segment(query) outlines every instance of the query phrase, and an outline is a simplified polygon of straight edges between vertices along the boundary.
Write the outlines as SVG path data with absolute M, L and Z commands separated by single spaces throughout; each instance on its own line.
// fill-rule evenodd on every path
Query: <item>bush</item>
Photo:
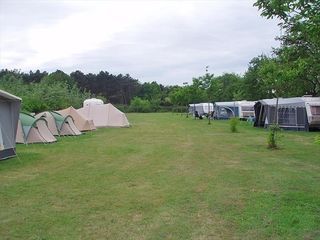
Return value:
M 239 118 L 235 117 L 233 117 L 229 120 L 230 122 L 230 128 L 231 132 L 236 133 L 234 132 L 238 132 L 237 127 L 237 126 L 239 123 Z
M 278 147 L 278 142 L 279 134 L 278 134 L 280 130 L 281 130 L 277 124 L 273 124 L 275 125 L 270 125 L 269 127 L 268 144 L 268 148 L 273 149 L 279 148 Z
M 76 108 L 81 107 L 82 103 L 85 99 L 90 97 L 90 94 L 87 92 L 81 92 L 77 86 L 71 82 L 67 80 L 55 79 L 56 76 L 60 77 L 65 75 L 61 74 L 52 74 L 48 76 L 43 78 L 39 83 L 23 83 L 22 79 L 16 77 L 11 73 L 5 75 L 0 78 L 0 88 L 22 98 L 22 105 L 21 107 L 23 111 L 38 113 L 47 110 L 57 110 L 71 106 L 73 106 Z
M 131 103 L 129 107 L 129 111 L 132 112 L 141 112 L 145 113 L 148 112 L 152 112 L 152 107 L 151 103 L 147 100 L 144 100 L 138 97 L 136 97 L 131 100 Z

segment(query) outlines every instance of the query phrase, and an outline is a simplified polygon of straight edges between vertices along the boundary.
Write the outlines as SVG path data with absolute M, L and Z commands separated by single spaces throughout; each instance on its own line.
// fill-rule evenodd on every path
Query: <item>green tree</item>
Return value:
M 291 75 L 291 79 L 296 81 L 294 84 L 301 86 L 305 94 L 320 95 L 320 10 L 320 1 L 310 0 L 259 0 L 253 5 L 258 7 L 262 11 L 261 15 L 270 18 L 277 18 L 280 22 L 279 24 L 283 31 L 283 35 L 277 38 L 281 41 L 281 47 L 275 50 L 276 55 L 279 57 L 280 64 L 282 64 L 282 71 L 289 71 L 291 72 L 285 75 Z
M 207 90 L 208 94 L 212 100 L 213 101 L 226 101 L 237 100 L 241 100 L 244 94 L 243 95 L 242 84 L 242 78 L 236 74 L 232 73 L 225 73 L 223 75 L 211 78 L 210 86 L 209 86 Z
M 129 107 L 129 111 L 136 112 L 151 112 L 152 110 L 152 106 L 149 100 L 142 99 L 138 97 L 134 97 L 131 102 Z
M 51 74 L 43 78 L 39 83 L 35 82 L 28 83 L 24 83 L 21 76 L 14 73 L 8 73 L 1 76 L 0 79 L 0 88 L 5 90 L 9 92 L 22 98 L 22 110 L 30 112 L 39 112 L 47 110 L 58 110 L 72 105 L 77 108 L 81 106 L 84 99 L 89 98 L 90 94 L 87 92 L 81 92 L 74 83 L 72 83 L 66 74 L 62 73 L 55 74 Z
M 76 83 L 75 82 L 70 76 L 62 71 L 58 70 L 57 71 L 50 74 L 44 77 L 41 81 L 41 82 L 49 85 L 53 85 L 58 83 L 63 84 L 63 85 L 68 87 L 69 89 L 73 88 Z
M 267 87 L 266 83 L 261 77 L 260 68 L 267 62 L 271 59 L 264 55 L 260 55 L 260 56 L 254 58 L 250 61 L 248 69 L 244 74 L 243 83 L 244 98 L 247 100 L 255 100 L 267 98 L 272 97 L 270 90 L 268 90 L 268 85 Z

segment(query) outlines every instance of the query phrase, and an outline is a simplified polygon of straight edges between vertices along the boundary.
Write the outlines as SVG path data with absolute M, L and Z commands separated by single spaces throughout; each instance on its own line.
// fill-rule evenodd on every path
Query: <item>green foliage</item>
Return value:
M 0 77 L 0 89 L 2 89 L 6 91 L 15 95 L 20 96 L 24 95 L 28 90 L 25 86 L 23 82 L 22 78 L 14 74 L 5 74 Z
M 71 89 L 75 86 L 75 82 L 70 76 L 63 72 L 59 70 L 56 71 L 44 77 L 41 81 L 43 84 L 52 85 L 61 84 L 61 86 L 68 87 L 66 88 Z
M 315 137 L 315 143 L 320 144 L 320 135 L 319 135 Z
M 229 121 L 230 125 L 230 129 L 232 133 L 238 132 L 237 126 L 239 125 L 239 118 L 237 117 L 232 117 L 232 119 L 231 117 Z
M 150 82 L 152 83 L 143 83 L 139 92 L 139 97 L 143 98 L 150 101 L 154 99 L 161 99 L 162 95 L 161 87 L 158 83 L 154 82 Z
M 274 149 L 278 148 L 278 144 L 279 134 L 280 129 L 278 125 L 276 124 L 272 125 L 269 126 L 268 143 L 268 148 L 273 149 Z
M 291 80 L 287 82 L 287 86 L 293 86 L 293 90 L 289 89 L 289 90 L 292 95 L 297 94 L 301 95 L 301 93 L 305 94 L 320 95 L 320 49 L 320 1 L 286 0 L 274 0 L 270 1 L 264 0 L 257 0 L 255 4 L 262 12 L 262 16 L 269 18 L 276 18 L 281 22 L 279 24 L 283 31 L 283 35 L 277 38 L 281 41 L 281 46 L 274 51 L 279 61 L 284 81 Z
M 85 99 L 90 97 L 90 94 L 87 92 L 81 92 L 77 87 L 72 81 L 70 77 L 62 72 L 57 72 L 44 77 L 39 83 L 33 82 L 29 84 L 23 82 L 21 78 L 17 78 L 14 74 L 9 73 L 1 77 L 0 78 L 0 88 L 5 90 L 9 92 L 22 98 L 22 110 L 29 112 L 35 112 L 35 113 L 47 110 L 57 110 L 65 108 L 71 106 L 77 108 L 81 107 L 82 103 Z
M 209 96 L 210 96 L 211 101 L 224 101 L 237 100 L 241 100 L 244 98 L 244 94 L 242 84 L 243 86 L 243 81 L 242 77 L 238 76 L 237 74 L 231 73 L 226 73 L 222 75 L 217 77 L 212 77 L 207 91 Z
M 256 100 L 261 99 L 268 98 L 272 97 L 271 88 L 272 87 L 268 86 L 261 73 L 261 69 L 265 64 L 271 60 L 271 59 L 264 55 L 260 55 L 260 56 L 254 58 L 250 61 L 248 69 L 245 73 L 243 81 L 243 89 L 246 101 L 247 100 Z
M 131 102 L 131 103 L 129 107 L 129 111 L 132 112 L 141 112 L 143 113 L 152 112 L 152 106 L 149 100 L 145 100 L 138 97 L 135 97 Z
M 116 104 L 129 104 L 132 98 L 139 95 L 139 91 L 141 86 L 137 79 L 132 78 L 129 74 L 123 75 L 122 74 L 116 75 L 111 74 L 106 71 L 101 71 L 97 74 L 90 73 L 86 74 L 82 73 L 82 72 L 78 70 L 70 74 L 72 79 L 76 82 L 78 87 L 82 90 L 90 91 L 94 95 L 98 95 L 103 96 L 108 99 L 111 103 Z

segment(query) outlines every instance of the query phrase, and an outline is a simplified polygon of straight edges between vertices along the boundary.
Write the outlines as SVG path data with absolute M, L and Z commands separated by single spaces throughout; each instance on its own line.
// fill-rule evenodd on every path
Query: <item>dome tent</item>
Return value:
M 81 133 L 77 128 L 74 123 L 72 117 L 69 115 L 65 116 L 65 117 L 60 114 L 56 112 L 50 111 L 46 111 L 48 112 L 43 112 L 36 115 L 35 117 L 38 118 L 42 117 L 45 118 L 48 124 L 48 127 L 51 132 L 54 136 L 72 136 L 81 135 Z
M 37 119 L 34 117 L 26 113 L 20 113 L 18 126 L 16 138 L 16 142 L 18 143 L 22 143 L 26 144 L 31 143 L 50 143 L 55 142 L 57 141 L 48 128 L 47 123 L 47 121 L 43 118 L 42 117 Z
M 16 144 L 15 140 L 18 122 L 21 102 L 21 98 L 15 96 L 0 89 L 0 160 L 15 156 L 16 154 L 15 148 Z
M 61 110 L 57 111 L 55 111 L 63 116 L 68 116 L 68 115 L 72 117 L 74 121 L 75 126 L 81 131 L 88 131 L 95 130 L 96 128 L 92 120 L 87 119 L 85 116 L 80 113 L 74 108 L 71 105 L 71 107 Z

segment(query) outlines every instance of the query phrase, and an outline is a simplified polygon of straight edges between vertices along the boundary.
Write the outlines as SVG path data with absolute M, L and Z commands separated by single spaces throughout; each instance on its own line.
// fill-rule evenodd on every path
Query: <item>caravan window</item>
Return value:
M 242 106 L 242 111 L 254 111 L 254 107 L 252 106 Z
M 320 106 L 313 106 L 309 107 L 311 108 L 311 114 L 314 115 L 320 115 Z

